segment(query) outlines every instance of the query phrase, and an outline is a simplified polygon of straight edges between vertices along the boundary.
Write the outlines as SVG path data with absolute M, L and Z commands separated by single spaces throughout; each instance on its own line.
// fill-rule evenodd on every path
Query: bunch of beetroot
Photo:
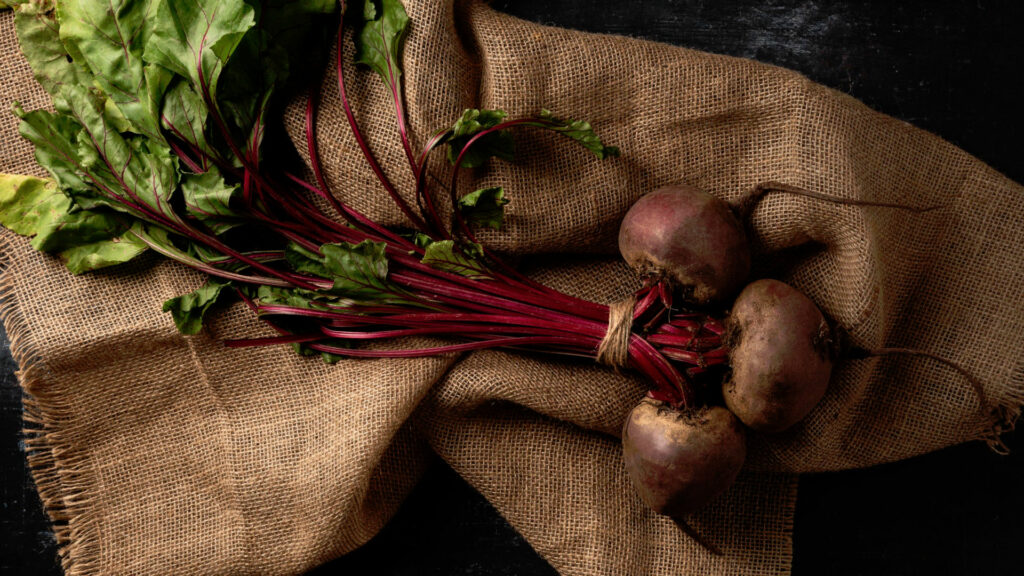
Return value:
M 501 187 L 460 193 L 459 172 L 513 155 L 512 129 L 549 129 L 603 158 L 617 155 L 586 122 L 561 119 L 546 111 L 511 121 L 499 110 L 469 110 L 414 151 L 403 110 L 400 51 L 409 20 L 399 0 L 364 0 L 344 15 L 355 19 L 356 60 L 381 76 L 393 101 L 397 132 L 416 186 L 403 195 L 389 180 L 363 136 L 345 90 L 341 48 L 336 63 L 339 95 L 355 140 L 380 185 L 407 218 L 407 229 L 388 229 L 338 199 L 324 178 L 317 153 L 313 97 L 307 108 L 307 150 L 312 178 L 304 179 L 268 150 L 269 118 L 304 73 L 316 73 L 304 48 L 321 45 L 334 2 L 268 2 L 256 6 L 241 0 L 196 0 L 186 9 L 158 0 L 126 5 L 117 11 L 81 1 L 19 3 L 16 21 L 26 57 L 54 103 L 54 110 L 18 111 L 22 135 L 33 142 L 50 181 L 0 174 L 0 224 L 33 238 L 35 248 L 60 255 L 75 273 L 124 262 L 150 250 L 207 274 L 208 284 L 164 304 L 183 333 L 196 333 L 219 299 L 236 295 L 276 331 L 277 336 L 228 342 L 231 346 L 285 345 L 333 361 L 345 357 L 412 357 L 494 348 L 583 356 L 645 376 L 651 391 L 625 419 L 622 436 L 626 468 L 644 502 L 679 521 L 728 488 L 744 463 L 746 429 L 775 434 L 801 421 L 823 397 L 839 347 L 833 329 L 814 304 L 793 288 L 773 280 L 749 281 L 751 255 L 744 224 L 750 203 L 734 207 L 706 193 L 680 184 L 644 195 L 624 217 L 619 240 L 622 256 L 638 271 L 643 283 L 631 299 L 609 306 L 562 294 L 521 274 L 474 238 L 474 226 L 501 227 L 508 197 Z M 436 336 L 452 340 L 428 347 L 379 349 L 365 342 L 406 336 Z M 428 157 L 445 147 L 451 167 L 446 181 L 428 172 Z
M 756 187 L 733 204 L 686 185 L 664 187 L 641 198 L 627 213 L 620 228 L 619 245 L 622 256 L 660 293 L 675 291 L 685 302 L 703 310 L 718 310 L 726 315 L 715 353 L 727 355 L 727 367 L 712 384 L 687 378 L 677 390 L 655 388 L 627 415 L 622 434 L 625 464 L 631 479 L 642 499 L 655 511 L 671 516 L 680 527 L 713 552 L 719 552 L 693 532 L 682 519 L 720 494 L 733 482 L 742 466 L 746 453 L 745 430 L 772 435 L 788 429 L 806 418 L 826 393 L 833 366 L 838 360 L 897 355 L 920 356 L 956 371 L 974 389 L 982 413 L 988 417 L 989 406 L 981 383 L 958 364 L 934 353 L 908 348 L 880 348 L 869 350 L 852 345 L 842 328 L 829 322 L 811 299 L 784 283 L 770 278 L 748 282 L 752 255 L 746 232 L 750 213 L 766 192 L 781 192 L 829 202 L 921 212 L 935 209 L 839 198 L 771 181 Z M 657 334 L 647 337 L 657 343 Z
M 732 205 L 690 186 L 670 186 L 643 196 L 627 213 L 620 228 L 619 245 L 622 255 L 649 284 L 676 291 L 688 302 L 706 309 L 732 304 L 721 335 L 721 349 L 728 350 L 728 368 L 716 384 L 721 388 L 703 393 L 703 402 L 693 402 L 692 382 L 685 382 L 682 390 L 655 390 L 627 415 L 622 434 L 625 461 L 630 477 L 644 501 L 658 512 L 678 518 L 695 511 L 726 489 L 740 472 L 746 453 L 745 428 L 766 433 L 781 432 L 802 420 L 824 396 L 837 350 L 831 327 L 814 303 L 797 290 L 777 280 L 761 279 L 746 285 L 751 267 L 751 252 L 744 226 Z

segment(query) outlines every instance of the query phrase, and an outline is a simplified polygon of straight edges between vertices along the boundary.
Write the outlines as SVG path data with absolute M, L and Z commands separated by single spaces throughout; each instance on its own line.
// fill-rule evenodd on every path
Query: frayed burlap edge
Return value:
M 997 404 L 993 410 L 993 422 L 989 425 L 983 425 L 974 433 L 975 439 L 984 441 L 993 452 L 1002 455 L 1008 455 L 1010 450 L 1004 441 L 1004 436 L 1015 430 L 1016 425 L 1020 418 L 1024 407 L 1024 358 L 1012 372 L 1010 378 L 1010 387 L 1006 396 L 1001 403 Z
M 16 375 L 23 391 L 23 433 L 28 465 L 44 509 L 50 520 L 56 541 L 59 560 L 65 576 L 82 576 L 98 573 L 100 533 L 96 509 L 92 504 L 94 496 L 86 455 L 66 440 L 60 423 L 71 420 L 70 410 L 59 394 L 45 392 L 47 369 L 43 355 L 39 352 L 29 325 L 17 304 L 13 273 L 8 273 L 11 266 L 10 254 L 18 237 L 5 230 L 0 232 L 0 321 L 6 330 L 12 356 L 18 367 Z

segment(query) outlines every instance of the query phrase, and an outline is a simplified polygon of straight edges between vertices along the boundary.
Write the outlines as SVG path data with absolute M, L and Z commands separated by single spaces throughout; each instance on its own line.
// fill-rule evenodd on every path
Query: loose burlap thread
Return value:
M 645 390 L 641 379 L 593 364 L 494 351 L 426 359 L 346 361 L 332 367 L 281 349 L 225 350 L 217 339 L 267 334 L 242 306 L 221 312 L 204 335 L 178 336 L 159 303 L 199 285 L 200 276 L 152 257 L 109 271 L 73 278 L 55 261 L 5 231 L 0 239 L 2 315 L 26 392 L 26 423 L 32 472 L 55 529 L 67 574 L 296 574 L 353 549 L 379 531 L 415 482 L 431 450 L 440 455 L 489 500 L 557 570 L 565 574 L 787 574 L 790 565 L 795 473 L 860 467 L 903 458 L 990 435 L 994 421 L 979 416 L 974 392 L 952 370 L 923 359 L 891 357 L 842 362 L 825 399 L 805 423 L 779 437 L 751 436 L 749 463 L 733 489 L 689 521 L 728 555 L 713 558 L 682 535 L 671 522 L 647 512 L 628 486 L 616 438 L 624 416 Z M 482 233 L 483 242 L 509 252 L 531 255 L 525 270 L 555 288 L 603 302 L 622 300 L 637 284 L 614 254 L 617 223 L 636 197 L 663 184 L 686 181 L 730 200 L 764 181 L 777 181 L 843 197 L 943 207 L 923 214 L 837 205 L 781 194 L 768 195 L 752 214 L 760 274 L 779 276 L 806 292 L 863 347 L 898 346 L 942 352 L 980 378 L 991 401 L 1013 417 L 1024 400 L 1024 312 L 1017 303 L 1024 280 L 1024 191 L 964 151 L 783 69 L 648 42 L 548 28 L 512 19 L 475 2 L 406 0 L 413 22 L 404 56 L 409 120 L 417 141 L 468 107 L 498 107 L 518 116 L 545 109 L 590 120 L 608 142 L 623 148 L 623 159 L 599 162 L 555 136 L 531 132 L 517 134 L 518 160 L 477 171 L 464 185 L 502 184 L 512 196 L 506 230 Z M 401 221 L 361 159 L 345 123 L 330 77 L 321 96 L 320 143 L 330 184 L 339 196 L 373 217 L 395 225 Z M 396 185 L 411 191 L 386 94 L 372 74 L 348 69 L 356 115 Z M 47 102 L 19 57 L 0 64 L 0 101 L 20 100 L 29 110 Z M 0 171 L 40 174 L 10 115 L 0 116 Z M 11 17 L 0 15 L 0 51 L 15 54 Z M 300 143 L 301 114 L 288 115 L 288 127 Z

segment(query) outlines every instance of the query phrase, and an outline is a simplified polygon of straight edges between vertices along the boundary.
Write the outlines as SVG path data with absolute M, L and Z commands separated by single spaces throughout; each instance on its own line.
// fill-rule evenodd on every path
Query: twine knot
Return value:
M 609 305 L 609 317 L 607 330 L 597 350 L 597 362 L 618 369 L 627 367 L 629 356 L 629 348 L 632 331 L 633 315 L 636 300 L 633 296 Z

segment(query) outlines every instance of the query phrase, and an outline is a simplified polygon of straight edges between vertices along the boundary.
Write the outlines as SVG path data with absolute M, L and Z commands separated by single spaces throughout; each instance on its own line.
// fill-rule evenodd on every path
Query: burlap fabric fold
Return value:
M 10 233 L 1 235 L 2 317 L 22 372 L 33 474 L 56 530 L 67 574 L 296 574 L 353 549 L 379 531 L 415 482 L 431 449 L 439 454 L 490 501 L 558 571 L 567 575 L 787 574 L 796 473 L 864 466 L 904 458 L 960 442 L 991 438 L 993 426 L 1010 422 L 1024 400 L 1024 312 L 1018 300 L 1024 280 L 1024 189 L 943 140 L 870 110 L 852 99 L 779 68 L 647 42 L 547 28 L 506 17 L 477 2 L 406 0 L 413 22 L 405 52 L 406 100 L 415 141 L 453 120 L 465 107 L 500 107 L 517 116 L 545 109 L 590 120 L 607 141 L 623 148 L 622 159 L 598 162 L 556 136 L 519 132 L 517 161 L 475 172 L 466 187 L 499 181 L 513 197 L 506 230 L 482 236 L 493 247 L 530 256 L 525 269 L 551 285 L 607 303 L 635 289 L 635 281 L 614 254 L 617 223 L 633 199 L 662 184 L 683 181 L 730 199 L 769 179 L 839 196 L 939 208 L 925 212 L 844 206 L 779 194 L 768 195 L 753 214 L 760 274 L 781 277 L 805 291 L 863 347 L 903 346 L 938 352 L 975 373 L 999 415 L 983 414 L 969 385 L 947 367 L 917 357 L 842 361 L 826 398 L 806 423 L 780 437 L 753 437 L 748 467 L 732 490 L 690 521 L 728 555 L 711 557 L 664 519 L 647 512 L 628 487 L 616 437 L 624 415 L 644 391 L 641 380 L 593 365 L 500 352 L 411 360 L 348 361 L 331 366 L 278 349 L 224 350 L 217 339 L 267 333 L 241 306 L 224 311 L 200 337 L 181 337 L 159 308 L 162 301 L 197 286 L 199 276 L 153 257 L 107 272 L 75 277 Z M 329 180 L 337 195 L 379 220 L 400 223 L 353 145 L 329 75 L 321 98 L 320 141 Z M 349 69 L 356 114 L 397 185 L 411 189 L 386 94 L 370 74 Z M 47 101 L 19 57 L 0 63 L 0 100 L 37 108 Z M 10 114 L 0 117 L 0 171 L 39 174 Z M 0 16 L 0 53 L 15 54 L 11 16 Z M 295 138 L 302 123 L 294 112 L 286 119 Z

